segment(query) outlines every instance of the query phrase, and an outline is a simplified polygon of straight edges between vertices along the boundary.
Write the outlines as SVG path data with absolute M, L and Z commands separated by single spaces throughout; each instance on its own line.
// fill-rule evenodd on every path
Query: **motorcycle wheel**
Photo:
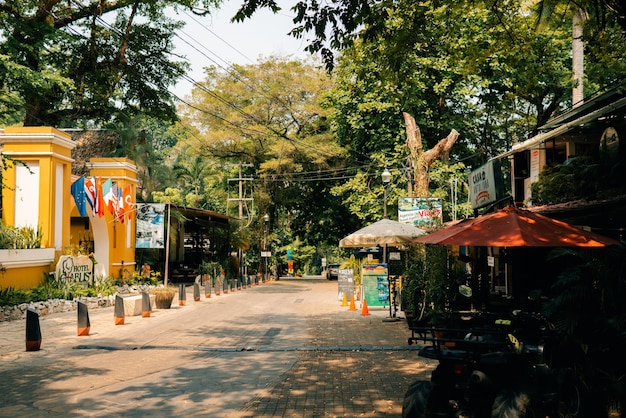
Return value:
M 492 408 L 491 418 L 545 418 L 546 415 L 535 392 L 529 389 L 521 389 L 513 390 L 507 389 L 499 392 L 494 401 Z
M 402 412 L 402 418 L 419 418 L 452 417 L 448 400 L 444 393 L 440 387 L 430 381 L 415 381 L 408 389 L 404 396 Z

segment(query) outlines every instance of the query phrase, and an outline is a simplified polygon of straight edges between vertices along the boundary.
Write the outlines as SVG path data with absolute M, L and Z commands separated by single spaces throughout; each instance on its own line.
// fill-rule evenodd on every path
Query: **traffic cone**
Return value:
M 77 316 L 78 314 L 77 323 L 77 336 L 88 336 L 90 331 L 90 323 L 87 305 L 80 301 L 77 304 Z
M 150 317 L 151 313 L 151 305 L 150 296 L 148 292 L 144 291 L 142 293 L 142 317 Z
M 361 314 L 362 316 L 366 316 L 370 315 L 367 305 L 366 297 L 365 299 L 364 297 L 363 302 L 362 312 Z
M 200 301 L 200 292 L 199 283 L 195 282 L 194 285 L 194 301 Z
M 210 279 L 206 281 L 205 286 L 205 298 L 210 298 L 211 296 L 211 281 Z
M 347 295 L 344 291 L 343 294 L 343 298 L 341 306 L 348 306 L 347 297 Z
M 185 286 L 184 284 L 180 284 L 179 287 L 179 306 L 184 306 L 186 303 L 186 293 Z
M 39 315 L 33 308 L 28 308 L 26 312 L 26 351 L 36 351 L 40 350 L 41 342 L 41 331 L 39 321 Z
M 352 311 L 356 311 L 357 309 L 355 305 L 354 296 L 352 296 L 351 299 L 349 310 Z
M 124 307 L 124 303 L 123 298 L 118 295 L 119 296 L 116 296 L 115 302 L 114 315 L 115 325 L 124 325 L 125 316 Z

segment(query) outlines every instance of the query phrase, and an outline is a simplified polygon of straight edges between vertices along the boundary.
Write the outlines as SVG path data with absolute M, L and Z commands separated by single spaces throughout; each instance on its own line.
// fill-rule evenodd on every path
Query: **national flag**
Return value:
M 84 177 L 81 177 L 74 182 L 71 186 L 71 193 L 74 199 L 76 206 L 81 217 L 87 216 L 85 198 L 85 192 Z
M 123 196 L 123 191 L 122 187 L 118 186 L 117 191 L 118 198 L 117 199 L 117 207 L 116 216 L 119 221 L 123 223 L 125 218 L 124 214 L 125 208 Z
M 103 213 L 105 208 L 108 208 L 109 212 L 111 212 L 109 203 L 111 198 L 112 188 L 113 184 L 111 179 L 108 179 L 102 183 L 103 208 Z
M 110 178 L 109 180 L 110 184 L 110 188 L 106 191 L 104 196 L 105 202 L 108 208 L 108 211 L 115 216 L 117 212 L 118 202 L 118 188 L 117 183 L 113 183 Z
M 104 209 L 105 205 L 104 201 L 103 186 L 101 177 L 96 177 L 96 199 L 95 210 L 99 217 L 105 216 L 104 215 Z
M 129 183 L 123 190 L 124 210 L 127 217 L 130 221 L 132 214 L 133 210 L 132 197 L 132 187 Z
M 85 178 L 84 182 L 84 186 L 86 202 L 88 203 L 92 210 L 92 216 L 95 216 L 96 194 L 96 180 L 94 176 L 90 178 Z

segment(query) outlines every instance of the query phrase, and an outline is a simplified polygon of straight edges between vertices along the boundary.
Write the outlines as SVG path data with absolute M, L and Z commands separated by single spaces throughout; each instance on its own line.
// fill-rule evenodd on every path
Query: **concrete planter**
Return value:
M 5 269 L 9 269 L 29 267 L 36 267 L 49 266 L 55 259 L 55 248 L 37 248 L 35 249 L 0 249 L 0 264 Z

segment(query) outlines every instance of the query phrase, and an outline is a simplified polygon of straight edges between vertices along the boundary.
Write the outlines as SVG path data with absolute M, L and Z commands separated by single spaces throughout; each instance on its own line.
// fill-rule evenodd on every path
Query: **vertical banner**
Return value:
M 164 248 L 165 204 L 148 204 L 138 203 L 136 217 L 136 248 Z
M 363 294 L 366 300 L 368 306 L 389 306 L 390 302 L 389 293 L 389 288 L 388 265 L 383 263 L 379 264 L 366 264 L 362 265 L 362 274 Z
M 354 273 L 353 269 L 338 269 L 338 300 L 343 301 L 344 293 L 348 302 L 354 295 Z

